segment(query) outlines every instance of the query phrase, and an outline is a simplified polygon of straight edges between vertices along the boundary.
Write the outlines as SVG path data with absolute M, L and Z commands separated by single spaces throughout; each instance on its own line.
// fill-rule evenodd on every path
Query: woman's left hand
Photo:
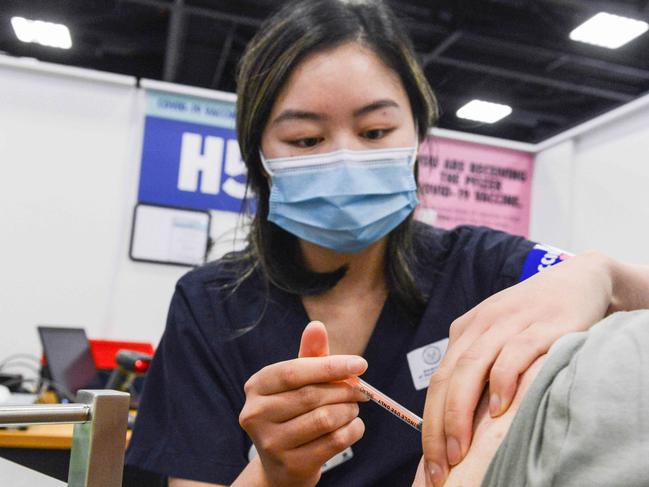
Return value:
M 459 463 L 467 452 L 472 438 L 472 422 L 478 401 L 488 380 L 491 416 L 496 416 L 506 411 L 517 389 L 519 376 L 560 337 L 568 333 L 587 329 L 606 315 L 611 303 L 613 282 L 604 257 L 594 252 L 576 256 L 492 296 L 453 322 L 450 331 L 448 349 L 440 367 L 432 377 L 428 390 L 424 414 L 423 443 L 427 484 L 438 486 L 443 484 L 451 465 Z

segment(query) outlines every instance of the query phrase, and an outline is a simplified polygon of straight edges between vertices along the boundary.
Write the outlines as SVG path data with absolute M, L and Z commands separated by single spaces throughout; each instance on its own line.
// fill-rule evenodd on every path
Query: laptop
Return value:
M 81 389 L 99 389 L 104 388 L 94 363 L 88 339 L 83 328 L 44 326 L 37 327 L 53 388 L 62 400 L 75 401 L 77 391 Z

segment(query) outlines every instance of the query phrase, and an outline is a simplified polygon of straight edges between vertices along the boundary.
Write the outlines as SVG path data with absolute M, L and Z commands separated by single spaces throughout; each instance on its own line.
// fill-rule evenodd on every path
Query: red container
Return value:
M 112 369 L 116 368 L 115 357 L 118 351 L 124 349 L 137 351 L 152 355 L 154 354 L 154 349 L 151 343 L 143 342 L 117 341 L 109 340 L 89 339 L 91 351 L 97 369 Z

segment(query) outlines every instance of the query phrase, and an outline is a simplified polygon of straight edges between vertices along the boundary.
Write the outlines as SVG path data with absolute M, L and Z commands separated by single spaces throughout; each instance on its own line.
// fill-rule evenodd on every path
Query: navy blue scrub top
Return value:
M 127 454 L 126 463 L 171 477 L 230 485 L 247 464 L 251 441 L 239 425 L 238 416 L 245 400 L 243 386 L 250 376 L 268 364 L 296 358 L 302 332 L 309 319 L 299 297 L 266 285 L 258 274 L 254 274 L 235 290 L 227 286 L 240 277 L 241 270 L 220 260 L 189 272 L 179 280 L 171 304 L 166 328 L 147 376 L 136 425 Z M 364 355 L 370 367 L 362 378 L 418 415 L 423 413 L 426 389 L 415 389 L 406 355 L 411 351 L 448 337 L 449 327 L 454 320 L 493 294 L 518 282 L 527 266 L 535 269 L 545 253 L 534 258 L 533 241 L 485 228 L 465 226 L 446 231 L 415 223 L 415 250 L 417 257 L 414 273 L 417 284 L 427 298 L 427 306 L 419 324 L 410 323 L 390 296 L 386 301 Z M 422 453 L 420 433 L 370 401 L 360 405 L 360 415 L 366 426 L 364 437 L 352 447 L 353 458 L 324 473 L 318 485 L 342 487 L 381 486 L 410 486 Z

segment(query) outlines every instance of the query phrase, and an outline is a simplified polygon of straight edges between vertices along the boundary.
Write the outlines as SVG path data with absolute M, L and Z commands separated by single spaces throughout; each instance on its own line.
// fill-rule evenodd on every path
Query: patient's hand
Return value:
M 460 463 L 451 468 L 445 487 L 479 487 L 490 463 L 507 432 L 512 421 L 527 390 L 535 378 L 545 359 L 545 354 L 537 359 L 521 377 L 517 391 L 511 406 L 505 413 L 500 416 L 492 418 L 489 413 L 487 393 L 488 387 L 484 391 L 475 414 L 473 426 L 474 438 L 466 455 Z M 412 487 L 426 487 L 425 471 L 422 456 Z

